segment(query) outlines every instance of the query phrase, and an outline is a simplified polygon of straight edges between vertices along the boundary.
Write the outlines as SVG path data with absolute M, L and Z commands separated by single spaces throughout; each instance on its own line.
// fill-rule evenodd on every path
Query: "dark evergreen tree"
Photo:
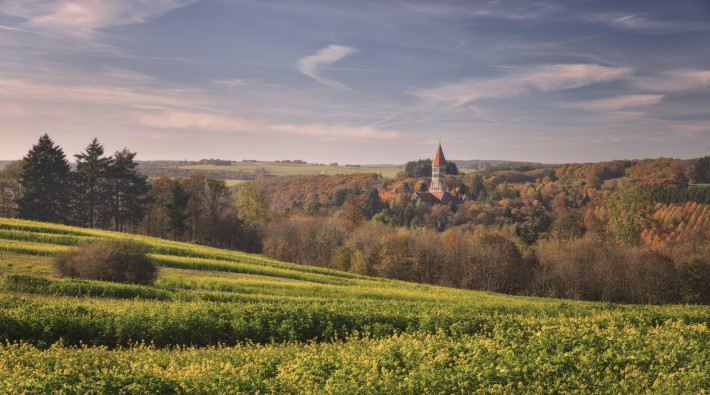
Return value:
M 114 154 L 112 163 L 108 167 L 107 177 L 108 181 L 108 210 L 104 212 L 102 216 L 106 222 L 112 223 L 116 231 L 123 231 L 127 225 L 136 225 L 141 221 L 147 210 L 149 186 L 146 181 L 146 177 L 137 173 L 137 163 L 134 159 L 136 154 L 125 149 Z
M 405 166 L 405 172 L 411 177 L 416 177 L 414 178 L 423 177 L 432 177 L 432 159 L 419 159 L 421 160 L 407 162 Z
M 710 183 L 710 156 L 707 156 L 693 160 L 687 171 L 687 178 L 689 178 L 691 183 Z
M 71 183 L 71 171 L 63 150 L 52 141 L 47 134 L 44 134 L 23 159 L 20 180 L 22 188 L 22 194 L 17 200 L 20 218 L 42 221 L 63 223 L 67 222 Z
M 190 196 L 184 188 L 178 181 L 174 181 L 171 197 L 166 206 L 168 223 L 168 230 L 173 233 L 173 238 L 178 239 L 185 231 L 187 226 L 186 221 L 188 217 L 187 210 L 190 198 Z
M 378 213 L 384 208 L 381 199 L 380 201 L 378 190 L 374 188 L 372 188 L 369 193 L 365 200 L 365 208 L 364 206 L 365 215 L 368 220 L 372 218 L 376 214 Z
M 447 161 L 446 164 L 446 174 L 453 175 L 458 175 L 459 173 L 458 167 L 457 166 L 455 162 L 451 161 Z
M 104 148 L 95 137 L 92 141 L 82 153 L 75 155 L 77 162 L 75 177 L 76 202 L 74 220 L 80 225 L 92 228 L 97 224 L 99 208 L 107 202 L 108 194 L 108 184 L 107 175 L 109 167 L 112 162 L 112 158 L 108 157 L 104 157 Z

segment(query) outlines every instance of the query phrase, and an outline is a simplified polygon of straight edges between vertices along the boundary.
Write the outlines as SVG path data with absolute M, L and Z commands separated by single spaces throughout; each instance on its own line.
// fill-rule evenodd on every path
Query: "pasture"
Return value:
M 261 169 L 265 170 L 267 174 L 277 176 L 300 175 L 316 175 L 357 174 L 374 173 L 381 174 L 385 177 L 392 177 L 404 169 L 395 166 L 389 167 L 359 167 L 335 166 L 308 164 L 296 164 L 265 162 L 257 162 L 255 163 L 242 163 L 237 165 L 227 166 L 200 165 L 184 166 L 179 167 L 183 169 L 201 170 L 206 172 L 213 171 L 229 171 L 242 172 L 252 174 Z

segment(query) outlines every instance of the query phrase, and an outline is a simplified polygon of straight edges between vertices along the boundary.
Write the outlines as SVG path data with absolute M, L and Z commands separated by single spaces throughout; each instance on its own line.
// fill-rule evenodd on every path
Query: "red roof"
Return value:
M 439 143 L 438 148 L 433 161 L 431 165 L 437 166 L 441 166 L 446 164 L 446 161 L 440 144 Z
M 379 194 L 379 198 L 384 201 L 388 201 L 393 199 L 396 197 L 394 193 L 387 191 L 386 191 Z

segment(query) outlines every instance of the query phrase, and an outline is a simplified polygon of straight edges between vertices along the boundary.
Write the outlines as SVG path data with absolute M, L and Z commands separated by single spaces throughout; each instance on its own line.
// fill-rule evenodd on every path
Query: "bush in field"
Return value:
M 54 263 L 54 267 L 62 276 L 98 280 L 105 280 L 124 283 L 143 284 L 151 284 L 155 281 L 157 274 L 157 269 L 155 265 L 147 256 L 150 247 L 144 243 L 127 240 L 107 240 L 95 243 L 82 245 L 78 249 L 69 251 L 56 257 Z

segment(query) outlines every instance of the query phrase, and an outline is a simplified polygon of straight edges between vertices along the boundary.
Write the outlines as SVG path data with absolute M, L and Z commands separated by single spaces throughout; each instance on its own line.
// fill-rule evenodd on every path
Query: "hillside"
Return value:
M 51 257 L 78 244 L 108 238 L 130 238 L 135 236 L 18 220 L 0 219 L 0 273 L 2 277 L 0 333 L 5 341 L 0 348 L 0 393 L 42 392 L 209 393 L 237 392 L 288 393 L 473 393 L 546 392 L 553 388 L 563 392 L 619 392 L 700 393 L 710 385 L 708 343 L 710 339 L 710 309 L 698 306 L 643 307 L 507 296 L 371 278 L 319 268 L 282 263 L 253 255 L 145 237 L 139 237 L 151 246 L 151 256 L 160 267 L 156 286 L 121 285 L 107 282 L 59 279 L 52 276 Z

